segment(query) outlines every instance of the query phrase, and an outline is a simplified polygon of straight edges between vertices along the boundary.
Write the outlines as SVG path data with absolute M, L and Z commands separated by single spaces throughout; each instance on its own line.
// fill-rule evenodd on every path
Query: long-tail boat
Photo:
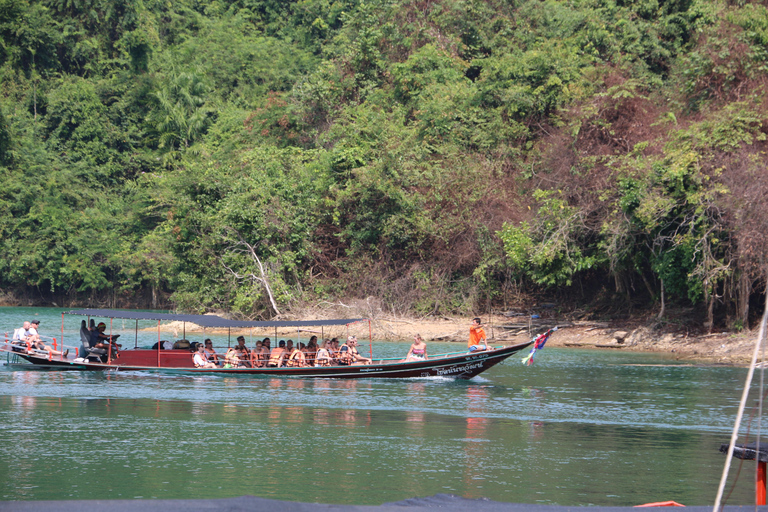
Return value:
M 50 351 L 38 350 L 30 343 L 6 338 L 0 349 L 44 369 L 84 371 L 152 371 L 212 374 L 295 377 L 306 378 L 398 378 L 443 377 L 458 379 L 470 379 L 535 343 L 535 347 L 543 346 L 551 330 L 530 341 L 473 352 L 458 352 L 429 356 L 427 360 L 405 361 L 398 359 L 378 359 L 371 357 L 369 364 L 292 367 L 219 367 L 209 368 L 195 367 L 190 349 L 163 350 L 160 335 L 160 322 L 181 321 L 186 332 L 186 322 L 205 328 L 226 329 L 230 334 L 232 329 L 294 328 L 336 326 L 347 326 L 367 322 L 369 334 L 372 338 L 369 320 L 360 318 L 347 319 L 299 321 L 245 321 L 231 320 L 212 315 L 193 315 L 98 309 L 82 309 L 62 313 L 62 342 L 55 347 L 60 353 L 69 350 L 69 354 L 51 355 Z M 136 320 L 135 347 L 114 352 L 110 349 L 96 354 L 89 345 L 89 333 L 85 319 L 81 324 L 81 342 L 79 346 L 64 345 L 64 314 L 110 319 L 110 332 L 113 319 Z M 156 320 L 158 325 L 158 343 L 152 348 L 138 347 L 138 320 Z

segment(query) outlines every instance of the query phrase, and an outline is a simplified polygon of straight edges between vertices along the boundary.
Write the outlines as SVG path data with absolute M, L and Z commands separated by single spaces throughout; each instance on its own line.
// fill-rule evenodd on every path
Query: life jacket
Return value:
M 304 354 L 300 350 L 296 349 L 290 356 L 285 366 L 294 367 L 300 367 L 304 365 L 305 359 Z
M 285 351 L 285 349 L 279 347 L 272 350 L 269 357 L 268 366 L 279 366 L 280 362 Z
M 319 348 L 317 352 L 315 362 L 315 366 L 331 366 L 330 352 L 325 348 Z
M 339 348 L 338 357 L 338 363 L 342 365 L 350 365 L 354 362 L 353 351 L 353 347 L 344 344 Z
M 205 366 L 208 362 L 207 357 L 205 353 L 201 354 L 197 352 L 193 354 L 193 362 L 197 368 L 201 368 Z M 203 361 L 202 365 L 198 363 L 199 359 Z
M 225 361 L 230 364 L 236 367 L 239 362 L 239 359 L 236 352 L 235 353 L 234 349 L 229 349 L 225 356 Z

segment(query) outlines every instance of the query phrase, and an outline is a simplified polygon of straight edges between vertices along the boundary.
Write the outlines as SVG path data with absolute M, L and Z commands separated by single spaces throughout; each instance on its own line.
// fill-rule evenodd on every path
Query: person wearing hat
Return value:
M 105 334 L 106 326 L 105 322 L 100 322 L 94 329 L 91 334 L 91 344 L 92 348 L 97 348 L 112 351 L 112 357 L 116 357 L 118 348 L 122 347 L 113 341 L 120 335 L 110 336 Z
M 67 357 L 69 350 L 63 352 L 56 350 L 52 347 L 44 343 L 39 336 L 37 329 L 39 328 L 40 320 L 34 320 L 30 322 L 30 326 L 28 330 L 28 341 L 32 342 L 31 346 L 40 351 L 47 351 L 50 356 L 57 356 L 61 355 L 65 358 Z
M 347 340 L 339 349 L 338 360 L 339 364 L 344 365 L 372 364 L 372 360 L 360 355 L 357 349 L 357 345 L 358 345 L 356 336 L 348 336 Z
M 38 330 L 40 321 L 35 319 L 36 320 L 31 321 L 29 327 L 27 331 L 29 341 L 40 341 Z

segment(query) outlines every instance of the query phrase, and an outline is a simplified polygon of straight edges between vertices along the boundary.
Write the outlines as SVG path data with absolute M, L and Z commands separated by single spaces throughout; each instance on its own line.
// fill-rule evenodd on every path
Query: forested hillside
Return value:
M 374 297 L 394 314 L 459 314 L 531 304 L 531 295 L 620 311 L 692 307 L 711 328 L 746 328 L 764 293 L 768 250 L 766 110 L 768 67 L 768 10 L 763 4 L 701 0 L 521 0 L 513 1 L 319 0 L 0 0 L 0 289 L 8 301 L 178 308 L 194 312 L 221 308 L 251 318 L 285 314 L 304 304 Z

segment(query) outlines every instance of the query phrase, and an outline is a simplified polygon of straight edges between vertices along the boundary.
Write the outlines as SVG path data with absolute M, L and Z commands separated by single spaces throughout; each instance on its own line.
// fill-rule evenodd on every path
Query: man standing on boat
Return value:
M 469 352 L 479 351 L 488 349 L 485 331 L 484 330 L 481 324 L 481 318 L 474 318 L 470 327 L 468 346 Z

